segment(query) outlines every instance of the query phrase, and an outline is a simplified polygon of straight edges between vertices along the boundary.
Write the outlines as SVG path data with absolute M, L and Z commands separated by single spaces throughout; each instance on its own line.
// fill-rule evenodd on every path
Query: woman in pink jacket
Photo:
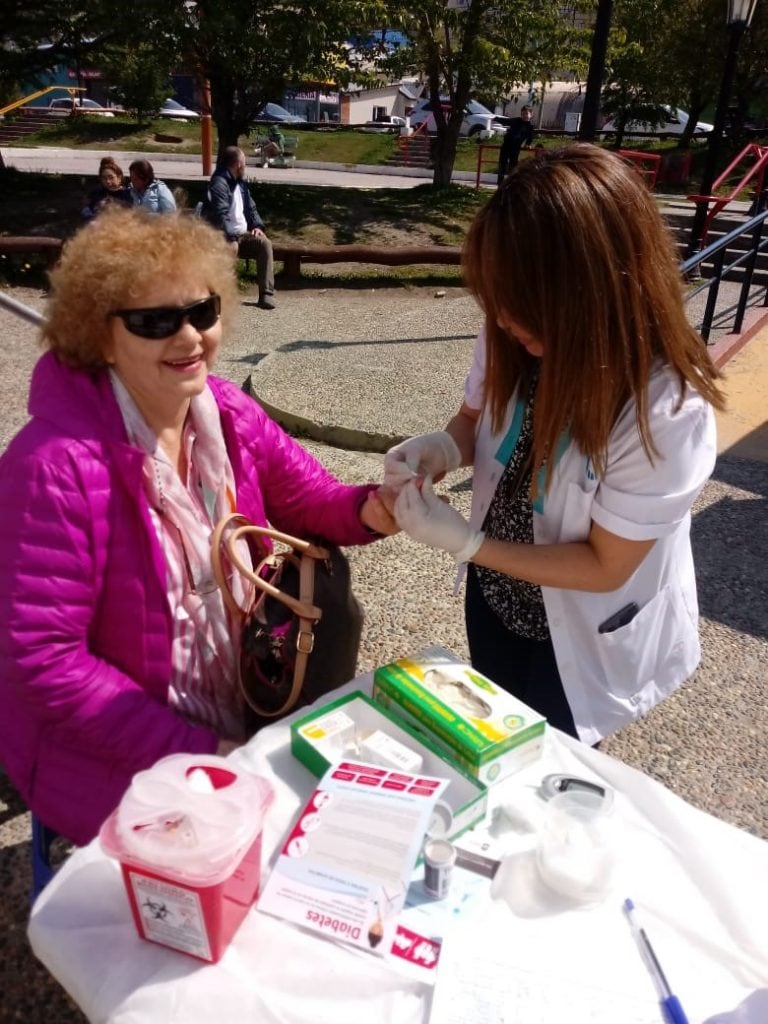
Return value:
M 336 544 L 361 544 L 397 528 L 370 486 L 343 486 L 234 385 L 208 375 L 237 298 L 231 256 L 220 234 L 191 217 L 147 218 L 130 211 L 108 211 L 69 243 L 52 278 L 53 290 L 42 338 L 48 349 L 34 369 L 29 400 L 30 421 L 13 440 L 0 461 L 0 747 L 4 769 L 43 822 L 80 845 L 91 840 L 135 773 L 174 751 L 225 753 L 244 738 L 229 621 L 211 572 L 209 547 L 212 525 L 231 509 L 288 533 L 319 535 Z

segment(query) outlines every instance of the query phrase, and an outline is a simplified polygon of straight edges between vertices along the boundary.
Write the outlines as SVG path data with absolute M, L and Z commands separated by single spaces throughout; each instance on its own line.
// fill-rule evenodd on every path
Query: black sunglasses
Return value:
M 221 299 L 217 294 L 213 294 L 208 297 L 186 306 L 174 307 L 161 307 L 115 310 L 108 315 L 119 317 L 129 332 L 143 338 L 156 340 L 171 337 L 179 331 L 186 320 L 198 331 L 208 330 L 218 321 L 221 309 Z

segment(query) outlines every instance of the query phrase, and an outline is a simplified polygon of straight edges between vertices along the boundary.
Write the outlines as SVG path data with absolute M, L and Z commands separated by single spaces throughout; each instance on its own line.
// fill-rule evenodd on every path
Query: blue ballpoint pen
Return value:
M 672 992 L 666 978 L 645 931 L 636 920 L 634 902 L 630 899 L 625 899 L 623 906 L 631 926 L 639 942 L 647 963 L 661 994 L 661 1003 L 666 1020 L 671 1024 L 690 1024 L 679 1000 Z

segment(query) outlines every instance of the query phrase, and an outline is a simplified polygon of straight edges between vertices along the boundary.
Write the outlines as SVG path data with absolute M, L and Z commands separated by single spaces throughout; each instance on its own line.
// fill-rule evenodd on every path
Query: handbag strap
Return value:
M 230 513 L 216 524 L 211 541 L 212 568 L 227 607 L 243 621 L 247 612 L 239 607 L 234 599 L 221 562 L 222 545 L 232 565 L 260 590 L 285 604 L 297 617 L 299 625 L 296 640 L 296 657 L 291 689 L 285 703 L 278 710 L 267 710 L 259 707 L 248 697 L 248 701 L 254 710 L 265 717 L 277 717 L 290 711 L 299 699 L 306 671 L 308 658 L 314 647 L 314 626 L 322 616 L 322 610 L 313 604 L 314 598 L 315 566 L 317 561 L 329 559 L 330 554 L 325 548 L 266 527 L 258 527 L 239 513 Z M 237 540 L 249 536 L 266 537 L 284 544 L 297 553 L 285 556 L 299 561 L 299 600 L 284 593 L 258 574 L 273 556 L 270 551 L 253 570 L 244 564 L 236 549 Z M 240 524 L 224 539 L 225 530 L 235 523 Z

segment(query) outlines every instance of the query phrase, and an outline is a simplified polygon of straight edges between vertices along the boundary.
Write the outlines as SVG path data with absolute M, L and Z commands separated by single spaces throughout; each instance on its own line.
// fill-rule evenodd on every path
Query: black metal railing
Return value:
M 741 285 L 732 329 L 735 334 L 740 333 L 749 299 L 758 254 L 768 253 L 768 236 L 762 237 L 768 214 L 768 209 L 759 213 L 743 224 L 735 228 L 722 238 L 696 253 L 681 263 L 680 270 L 685 280 L 699 275 L 699 265 L 706 261 L 713 261 L 712 274 L 706 281 L 687 292 L 685 299 L 687 303 L 705 290 L 709 289 L 700 332 L 704 341 L 708 340 L 716 310 L 720 286 L 725 275 L 738 268 L 744 267 L 744 276 Z M 751 237 L 748 248 L 741 251 L 737 258 L 726 264 L 727 250 L 739 239 L 746 235 Z M 762 304 L 768 307 L 768 286 Z

